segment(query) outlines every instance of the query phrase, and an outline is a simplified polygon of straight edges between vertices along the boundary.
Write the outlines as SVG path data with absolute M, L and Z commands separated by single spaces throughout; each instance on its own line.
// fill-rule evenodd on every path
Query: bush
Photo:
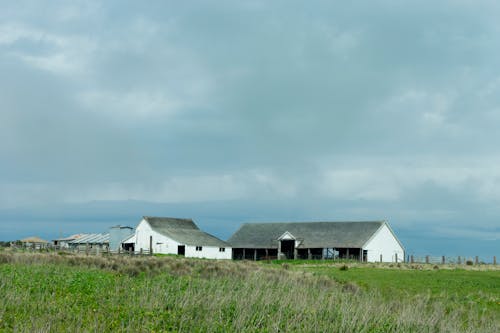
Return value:
M 344 271 L 346 271 L 350 268 L 345 264 L 341 266 L 340 265 L 339 270 Z
M 466 265 L 472 266 L 473 265 L 473 261 L 471 260 L 467 260 L 466 263 Z

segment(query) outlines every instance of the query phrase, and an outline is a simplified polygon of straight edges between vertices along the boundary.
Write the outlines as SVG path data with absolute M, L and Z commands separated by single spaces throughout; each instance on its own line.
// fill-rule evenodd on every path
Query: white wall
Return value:
M 170 254 L 177 254 L 178 249 L 178 245 L 183 245 L 151 229 L 148 223 L 144 220 L 142 220 L 137 227 L 135 234 L 136 238 L 135 245 L 135 251 L 140 251 L 141 248 L 149 251 L 150 243 L 150 236 L 152 236 L 153 253 Z
M 153 253 L 170 254 L 178 254 L 178 246 L 183 244 L 176 241 L 153 230 L 147 222 L 143 219 L 136 228 L 135 237 L 136 238 L 135 245 L 135 251 L 140 251 L 140 249 L 149 250 L 150 242 L 150 236 L 152 236 L 153 249 Z M 219 252 L 219 247 L 205 246 L 202 244 L 198 244 L 202 247 L 202 251 L 196 251 L 196 246 L 189 245 L 185 245 L 185 256 L 188 257 L 217 259 L 232 259 L 232 247 L 226 247 L 224 252 Z
M 219 252 L 219 247 L 207 246 L 202 246 L 202 251 L 196 251 L 196 246 L 186 246 L 186 257 L 204 258 L 217 259 L 232 259 L 232 247 L 226 247 L 224 252 Z
M 380 255 L 382 255 L 382 262 L 396 262 L 396 252 L 398 262 L 404 261 L 404 250 L 399 243 L 387 225 L 384 223 L 383 225 L 367 243 L 363 247 L 363 249 L 368 251 L 367 256 L 367 262 L 380 262 Z

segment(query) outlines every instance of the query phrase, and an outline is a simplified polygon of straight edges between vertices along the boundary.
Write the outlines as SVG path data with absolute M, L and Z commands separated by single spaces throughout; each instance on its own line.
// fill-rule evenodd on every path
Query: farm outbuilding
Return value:
M 191 219 L 185 219 L 165 217 L 156 217 L 144 216 L 136 228 L 135 234 L 122 242 L 122 247 L 133 250 L 135 252 L 143 250 L 147 251 L 152 250 L 153 253 L 170 254 L 176 254 L 188 257 L 220 259 L 231 259 L 232 253 L 230 245 L 214 236 L 200 230 Z
M 68 241 L 68 248 L 75 250 L 94 249 L 107 250 L 109 247 L 109 243 L 110 237 L 109 233 L 100 233 L 98 234 L 81 234 L 76 238 L 72 240 Z
M 134 229 L 131 227 L 127 226 L 115 225 L 117 226 L 113 226 L 110 228 L 109 237 L 109 249 L 112 251 L 116 251 L 124 249 L 123 246 L 123 241 L 129 239 L 133 234 L 134 236 Z
M 46 248 L 49 246 L 49 242 L 36 236 L 31 236 L 33 237 L 28 237 L 21 240 L 20 241 L 23 245 L 23 247 L 37 249 L 41 249 Z
M 247 223 L 242 225 L 231 237 L 228 241 L 232 247 L 233 259 L 243 259 L 258 260 L 266 258 L 295 259 L 327 259 L 334 258 L 349 259 L 372 262 L 378 261 L 389 262 L 404 261 L 404 248 L 386 221 L 371 221 L 369 222 L 306 222 L 284 223 Z

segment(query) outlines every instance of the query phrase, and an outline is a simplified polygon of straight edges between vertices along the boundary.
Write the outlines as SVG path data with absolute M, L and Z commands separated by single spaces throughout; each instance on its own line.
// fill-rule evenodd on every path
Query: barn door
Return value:
M 178 248 L 178 253 L 176 254 L 184 256 L 185 254 L 185 246 L 183 245 L 179 245 Z
M 295 241 L 296 240 L 281 240 L 281 252 L 285 255 L 287 259 L 294 259 Z

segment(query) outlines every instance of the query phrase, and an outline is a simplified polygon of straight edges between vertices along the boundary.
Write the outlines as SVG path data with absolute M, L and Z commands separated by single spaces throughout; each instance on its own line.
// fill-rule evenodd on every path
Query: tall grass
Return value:
M 39 332 L 96 332 L 113 331 L 136 332 L 169 331 L 192 332 L 427 332 L 499 332 L 499 321 L 494 315 L 482 314 L 471 306 L 463 305 L 451 306 L 433 300 L 428 294 L 410 295 L 406 298 L 388 299 L 375 291 L 365 291 L 354 284 L 340 284 L 327 277 L 278 267 L 267 267 L 249 262 L 201 260 L 167 257 L 132 258 L 128 257 L 94 257 L 48 254 L 14 254 L 5 252 L 0 254 L 0 331 Z

